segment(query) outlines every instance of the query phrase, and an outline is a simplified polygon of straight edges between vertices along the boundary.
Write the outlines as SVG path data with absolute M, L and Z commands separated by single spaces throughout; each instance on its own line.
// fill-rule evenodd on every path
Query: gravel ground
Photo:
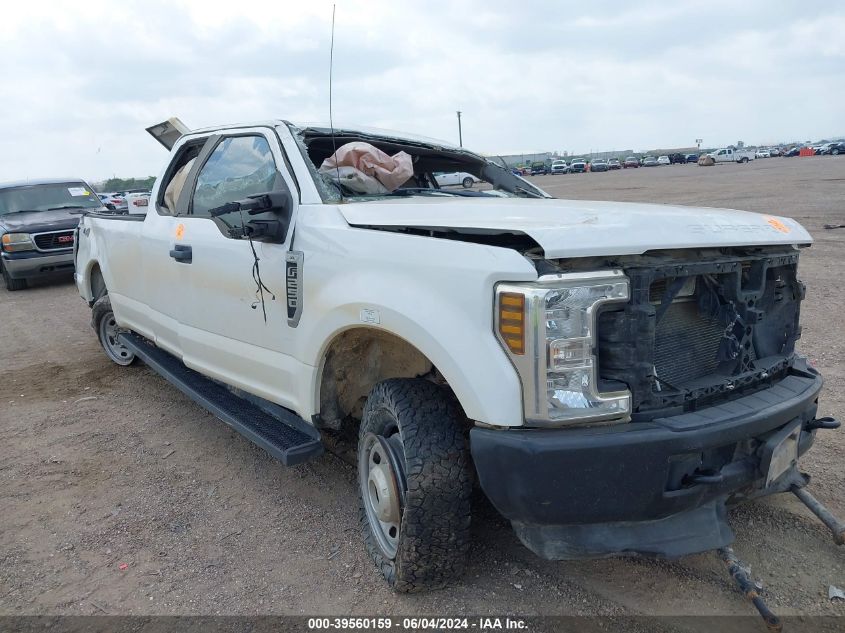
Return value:
M 391 594 L 364 554 L 357 528 L 354 469 L 331 454 L 299 467 L 287 469 L 188 400 L 146 367 L 117 368 L 101 353 L 89 324 L 89 311 L 67 279 L 15 293 L 0 291 L 0 428 L 7 439 L 0 447 L 0 614 L 391 614 L 652 615 L 753 613 L 714 555 L 699 555 L 672 562 L 637 559 L 561 562 L 541 561 L 520 545 L 507 524 L 482 502 L 474 517 L 474 544 L 466 577 L 448 590 L 410 596 Z M 802 257 L 801 276 L 810 288 L 803 312 L 802 349 L 827 376 L 820 414 L 845 418 L 843 344 L 845 301 L 837 280 L 845 250 L 845 230 L 823 230 L 824 223 L 845 223 L 845 157 L 758 160 L 749 165 L 675 166 L 604 173 L 540 177 L 533 179 L 557 197 L 723 206 L 791 216 L 803 221 L 817 241 Z M 828 585 L 845 586 L 845 550 L 834 545 L 828 532 L 792 496 L 782 495 L 733 509 L 730 517 L 738 537 L 734 548 L 764 583 L 766 600 L 780 614 L 845 615 L 845 603 L 827 600 Z M 845 517 L 845 467 L 842 462 L 845 432 L 820 433 L 815 448 L 802 465 L 813 477 L 812 492 L 838 514 Z

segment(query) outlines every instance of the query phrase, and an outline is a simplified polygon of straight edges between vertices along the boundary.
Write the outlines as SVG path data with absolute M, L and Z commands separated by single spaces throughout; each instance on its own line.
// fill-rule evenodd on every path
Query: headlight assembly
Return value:
M 13 252 L 33 250 L 35 247 L 30 235 L 26 233 L 5 233 L 0 240 L 4 252 Z
M 627 390 L 604 393 L 599 391 L 595 350 L 597 344 L 596 317 L 598 309 L 607 303 L 626 302 L 629 298 L 629 282 L 622 272 L 614 270 L 591 273 L 574 273 L 546 276 L 531 284 L 498 284 L 496 288 L 496 330 L 521 377 L 526 423 L 538 426 L 553 426 L 574 423 L 628 418 L 631 408 L 631 395 Z

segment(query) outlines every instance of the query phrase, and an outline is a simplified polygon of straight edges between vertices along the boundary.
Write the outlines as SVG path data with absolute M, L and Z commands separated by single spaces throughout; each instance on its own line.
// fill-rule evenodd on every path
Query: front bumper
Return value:
M 63 250 L 61 253 L 47 254 L 37 251 L 27 251 L 16 253 L 2 253 L 2 260 L 3 266 L 12 279 L 28 279 L 61 274 L 72 273 L 74 269 L 74 258 L 72 249 Z
M 815 418 L 822 379 L 816 372 L 799 368 L 771 387 L 741 398 L 694 412 L 639 423 L 578 428 L 498 430 L 476 427 L 471 430 L 471 450 L 482 488 L 497 510 L 510 521 L 525 546 L 546 559 L 592 558 L 627 553 L 641 553 L 673 558 L 725 546 L 734 539 L 726 518 L 726 502 L 785 490 L 796 471 L 795 465 L 766 488 L 765 454 L 780 430 L 799 425 L 798 455 L 808 451 L 816 434 L 805 426 Z

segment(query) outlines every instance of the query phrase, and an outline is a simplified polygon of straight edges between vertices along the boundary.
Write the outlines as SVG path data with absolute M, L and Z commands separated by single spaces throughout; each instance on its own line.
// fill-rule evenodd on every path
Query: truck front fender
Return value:
M 311 400 L 316 413 L 319 405 L 320 369 L 333 339 L 352 327 L 385 331 L 409 343 L 433 364 L 451 387 L 468 418 L 493 425 L 516 426 L 524 424 L 520 379 L 494 334 L 494 286 L 499 281 L 530 281 L 536 279 L 536 270 L 522 255 L 511 249 L 374 230 L 356 229 L 331 221 L 318 228 L 305 221 L 298 227 L 297 246 L 304 251 L 303 283 L 304 289 L 302 318 L 298 326 L 296 357 L 315 368 L 311 384 Z

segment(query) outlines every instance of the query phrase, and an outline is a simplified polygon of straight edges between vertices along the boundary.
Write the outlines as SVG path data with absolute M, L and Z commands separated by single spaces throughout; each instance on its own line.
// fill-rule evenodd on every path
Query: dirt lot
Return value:
M 539 560 L 519 544 L 508 525 L 483 504 L 474 520 L 474 545 L 466 578 L 448 590 L 413 596 L 392 595 L 364 554 L 358 534 L 354 470 L 332 455 L 289 470 L 220 423 L 143 366 L 121 369 L 110 363 L 99 348 L 89 325 L 89 310 L 67 280 L 15 293 L 0 291 L 0 429 L 7 440 L 0 445 L 0 614 L 490 614 L 753 614 L 713 555 L 696 555 L 676 562 L 630 559 L 554 563 Z M 800 346 L 825 374 L 828 382 L 820 413 L 845 418 L 845 306 L 840 275 L 845 254 L 845 230 L 823 230 L 823 223 L 845 223 L 845 158 L 839 157 L 758 160 L 749 165 L 681 166 L 535 178 L 540 185 L 558 197 L 723 206 L 794 216 L 805 224 L 818 241 L 802 256 L 801 275 L 810 290 L 803 311 L 804 334 Z M 783 495 L 737 508 L 730 516 L 738 538 L 734 548 L 764 583 L 769 604 L 780 613 L 845 615 L 845 603 L 827 600 L 828 585 L 845 586 L 845 549 L 835 547 L 828 532 L 791 496 Z M 803 468 L 815 478 L 810 490 L 837 513 L 845 517 L 844 432 L 822 432 Z

